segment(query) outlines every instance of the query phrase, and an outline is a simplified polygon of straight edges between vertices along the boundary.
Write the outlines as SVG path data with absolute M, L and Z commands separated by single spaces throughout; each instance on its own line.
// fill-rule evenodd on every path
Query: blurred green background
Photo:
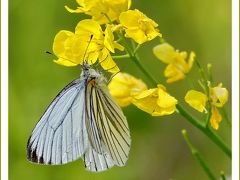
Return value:
M 181 129 L 186 128 L 195 146 L 199 149 L 210 168 L 218 176 L 220 171 L 224 170 L 228 176 L 231 172 L 231 162 L 224 153 L 220 150 L 204 135 L 176 113 L 170 116 L 158 117 L 152 117 L 132 106 L 125 108 L 124 111 L 129 123 L 132 137 L 132 145 L 128 161 L 125 167 L 115 167 L 103 173 L 91 173 L 85 170 L 81 160 L 61 166 L 44 166 L 29 163 L 26 158 L 26 144 L 32 130 L 47 106 L 55 95 L 69 82 L 79 76 L 79 67 L 69 68 L 58 65 L 52 62 L 53 57 L 45 53 L 46 49 L 51 51 L 54 36 L 61 29 L 73 30 L 78 21 L 87 16 L 76 14 L 70 14 L 64 8 L 64 4 L 76 8 L 76 3 L 72 0 L 59 1 L 55 0 L 10 0 L 9 9 L 9 41 L 10 93 L 9 99 L 10 103 L 9 124 L 9 171 L 11 180 L 28 179 L 40 180 L 87 179 L 118 179 L 143 180 L 148 179 L 175 180 L 207 179 L 206 175 L 194 159 L 181 135 Z M 198 59 L 204 67 L 210 61 L 213 65 L 213 73 L 216 82 L 221 82 L 231 91 L 231 1 L 227 0 L 167 0 L 133 0 L 132 8 L 138 8 L 158 23 L 161 32 L 166 40 L 180 50 L 195 51 Z M 141 60 L 145 67 L 152 72 L 159 81 L 166 85 L 163 73 L 165 66 L 152 55 L 152 48 L 159 42 L 155 40 L 145 44 L 140 51 Z M 193 85 L 197 86 L 196 79 L 199 77 L 195 66 L 188 76 L 194 83 L 189 85 L 188 81 L 181 81 L 167 86 L 169 92 L 181 101 L 187 91 Z M 149 82 L 130 60 L 117 60 L 118 64 L 123 70 Z M 231 142 L 231 130 L 224 119 L 217 132 L 229 145 Z M 225 106 L 227 111 L 231 113 L 230 102 Z M 195 114 L 199 115 L 196 111 L 192 110 L 183 102 L 185 106 Z

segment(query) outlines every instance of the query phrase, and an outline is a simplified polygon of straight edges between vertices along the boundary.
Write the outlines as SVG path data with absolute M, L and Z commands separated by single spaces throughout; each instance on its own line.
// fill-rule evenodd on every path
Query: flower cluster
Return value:
M 119 18 L 121 24 L 124 28 L 125 32 L 125 36 L 128 38 L 132 38 L 133 40 L 139 44 L 141 44 L 147 41 L 149 41 L 153 39 L 158 36 L 162 37 L 161 36 L 161 35 L 156 28 L 158 27 L 158 24 L 151 19 L 149 18 L 141 12 L 139 10 L 135 9 L 136 10 L 129 10 L 125 12 L 121 13 L 121 14 Z
M 137 9 L 130 9 L 132 4 L 131 0 L 117 0 L 113 1 L 107 0 L 76 0 L 78 5 L 76 8 L 64 7 L 71 13 L 82 13 L 88 15 L 89 19 L 81 20 L 76 26 L 74 32 L 66 30 L 62 30 L 57 33 L 54 39 L 53 46 L 53 52 L 58 58 L 55 63 L 65 66 L 75 66 L 87 61 L 90 65 L 96 63 L 100 64 L 104 70 L 112 73 L 116 73 L 108 86 L 110 92 L 112 96 L 121 107 L 125 107 L 132 104 L 153 116 L 169 115 L 177 111 L 176 106 L 178 101 L 166 91 L 165 87 L 157 82 L 152 78 L 141 64 L 137 55 L 137 51 L 141 44 L 159 38 L 161 43 L 153 48 L 153 53 L 159 60 L 167 65 L 164 71 L 164 75 L 167 83 L 172 83 L 184 79 L 190 71 L 195 61 L 200 71 L 201 77 L 200 81 L 204 78 L 204 86 L 204 93 L 194 90 L 188 91 L 185 97 L 185 101 L 192 107 L 200 112 L 205 112 L 211 115 L 209 120 L 211 125 L 214 129 L 218 129 L 222 118 L 218 110 L 228 101 L 228 92 L 226 88 L 222 88 L 222 83 L 215 87 L 211 87 L 211 80 L 204 77 L 204 73 L 200 66 L 200 64 L 197 60 L 193 51 L 189 53 L 177 50 L 163 39 L 156 22 Z M 148 88 L 146 84 L 141 80 L 129 74 L 120 72 L 120 69 L 114 60 L 129 57 L 149 76 L 156 88 Z M 119 56 L 112 56 L 118 51 L 125 51 L 126 54 L 122 54 Z
M 201 112 L 207 112 L 206 105 L 208 101 L 211 107 L 211 113 L 210 122 L 212 127 L 217 130 L 219 127 L 219 123 L 221 122 L 222 118 L 217 108 L 220 108 L 224 106 L 224 105 L 228 100 L 228 93 L 227 89 L 222 87 L 222 83 L 221 83 L 217 85 L 219 86 L 213 87 L 209 87 L 208 92 L 209 95 L 207 95 L 201 92 L 194 90 L 192 90 L 188 91 L 185 97 L 185 101 L 192 107 L 198 111 Z
M 147 87 L 142 80 L 136 78 L 126 73 L 118 73 L 112 80 L 109 84 L 108 87 L 110 92 L 113 97 L 118 103 L 122 107 L 130 105 L 131 103 L 133 104 L 140 109 L 152 115 L 153 116 L 160 116 L 172 114 L 176 109 L 177 100 L 166 92 L 166 88 L 164 86 L 159 84 L 156 88 L 151 89 L 147 89 Z
M 116 20 L 117 22 L 119 19 L 119 17 L 121 13 L 126 11 L 130 8 L 131 4 L 131 0 L 119 0 L 115 1 L 107 0 L 77 0 L 79 7 L 76 7 L 78 8 L 74 10 L 65 5 L 65 7 L 69 12 L 74 13 L 83 13 L 91 16 L 93 20 L 94 20 L 101 24 L 107 24 Z
M 78 5 L 77 9 L 72 9 L 67 6 L 64 7 L 71 13 L 83 13 L 92 17 L 90 19 L 86 19 L 79 22 L 76 27 L 74 32 L 63 30 L 57 33 L 54 40 L 53 47 L 53 52 L 58 58 L 58 60 L 53 60 L 58 64 L 66 66 L 74 66 L 82 63 L 86 61 L 90 64 L 94 63 L 98 60 L 104 70 L 114 73 L 119 72 L 119 68 L 113 59 L 111 55 L 114 54 L 116 49 L 121 51 L 125 48 L 118 42 L 122 39 L 115 40 L 115 36 L 120 34 L 135 41 L 136 43 L 141 44 L 145 42 L 161 36 L 159 32 L 157 23 L 152 20 L 138 10 L 128 10 L 131 6 L 131 0 L 119 0 L 115 1 L 105 0 L 77 0 Z
M 185 52 L 179 52 L 174 49 L 171 45 L 167 43 L 162 43 L 164 44 L 157 45 L 157 46 L 153 48 L 153 52 L 156 57 L 160 60 L 168 65 L 165 70 L 164 72 L 164 76 L 169 79 L 167 79 L 167 83 L 171 83 L 176 81 L 184 79 L 186 75 L 191 69 L 194 61 L 195 56 L 195 52 L 191 52 L 188 58 L 188 61 L 186 61 L 187 57 L 187 53 Z
M 83 62 L 86 55 L 89 64 L 95 63 L 98 59 L 104 70 L 110 70 L 110 72 L 118 72 L 119 70 L 117 66 L 111 57 L 110 52 L 113 53 L 115 52 L 115 48 L 122 50 L 124 49 L 120 44 L 114 41 L 114 37 L 110 25 L 107 25 L 104 31 L 102 29 L 100 25 L 96 21 L 87 19 L 79 22 L 75 29 L 75 34 L 69 31 L 63 30 L 58 33 L 55 37 L 53 45 L 53 51 L 59 58 L 56 63 L 67 66 L 71 66 L 84 63 Z M 92 39 L 90 38 L 92 35 Z

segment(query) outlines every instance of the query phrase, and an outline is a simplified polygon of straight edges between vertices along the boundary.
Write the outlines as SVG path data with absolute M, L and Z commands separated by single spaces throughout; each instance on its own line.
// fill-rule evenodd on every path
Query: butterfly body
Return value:
M 59 165 L 68 163 L 78 159 L 82 158 L 87 169 L 91 171 L 98 172 L 106 170 L 115 165 L 120 166 L 124 166 L 127 160 L 131 142 L 129 129 L 126 118 L 121 109 L 112 98 L 107 89 L 105 78 L 99 73 L 93 69 L 86 63 L 84 63 L 82 68 L 83 70 L 81 76 L 66 86 L 55 98 L 48 107 L 34 129 L 28 141 L 27 150 L 27 157 L 29 161 L 41 164 Z

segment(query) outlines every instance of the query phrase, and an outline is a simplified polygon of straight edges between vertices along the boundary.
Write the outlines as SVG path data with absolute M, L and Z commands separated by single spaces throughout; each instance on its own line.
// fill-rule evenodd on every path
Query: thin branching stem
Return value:
M 205 127 L 206 129 L 209 124 L 211 117 L 212 113 L 211 109 L 212 109 L 210 102 L 208 102 L 208 107 L 207 114 L 205 122 Z
M 199 129 L 201 131 L 212 141 L 230 158 L 231 159 L 232 154 L 230 149 L 229 148 L 222 140 L 219 136 L 212 132 L 212 130 L 208 127 L 209 126 L 205 127 L 205 124 L 201 123 L 200 122 L 199 120 L 195 118 L 189 113 L 179 104 L 177 104 L 177 108 L 180 114 L 193 125 Z
M 150 74 L 148 72 L 145 68 L 141 63 L 138 57 L 134 56 L 133 56 L 131 57 L 130 57 L 133 61 L 144 74 L 147 78 L 148 76 L 148 79 L 152 82 L 150 83 L 154 86 L 156 86 L 156 85 L 158 81 Z
M 220 174 L 222 180 L 226 180 L 226 179 L 225 175 L 223 171 L 221 171 Z
M 192 154 L 200 165 L 205 172 L 209 178 L 209 179 L 214 180 L 216 180 L 215 176 L 213 174 L 209 168 L 199 152 L 193 145 L 188 135 L 186 130 L 182 130 L 182 134 L 188 146 L 191 151 Z
M 230 127 L 231 129 L 232 125 L 232 124 L 228 116 L 228 114 L 225 108 L 224 107 L 220 109 L 220 111 L 223 117 L 226 121 L 227 123 Z
M 204 133 L 207 137 L 217 145 L 227 156 L 231 159 L 232 154 L 230 148 L 225 144 L 221 138 L 214 133 L 203 123 L 197 119 L 195 118 L 182 107 L 180 103 L 179 102 L 176 106 L 178 112 L 188 121 L 194 126 Z M 155 86 L 159 83 L 158 82 L 145 68 L 141 63 L 141 62 L 136 52 L 135 54 L 134 51 L 131 47 L 130 48 L 123 34 L 121 32 L 117 34 L 120 39 L 122 39 L 122 42 L 125 48 L 126 53 L 129 54 L 130 58 L 144 74 L 150 81 L 150 83 L 154 86 Z M 203 74 L 202 75 L 205 81 L 205 83 L 207 83 L 206 78 L 204 74 L 200 64 L 197 61 L 197 66 L 201 69 Z
M 227 145 L 223 142 L 221 138 L 214 133 L 204 124 L 200 121 L 195 118 L 182 107 L 180 103 L 176 105 L 178 112 L 188 121 L 193 125 L 203 132 L 206 136 L 218 146 L 230 159 L 232 155 L 231 151 Z M 142 65 L 138 58 L 134 55 L 131 53 L 130 57 L 144 74 L 147 76 L 150 81 L 152 85 L 156 86 L 158 83 L 158 81 L 154 79 L 154 78 Z

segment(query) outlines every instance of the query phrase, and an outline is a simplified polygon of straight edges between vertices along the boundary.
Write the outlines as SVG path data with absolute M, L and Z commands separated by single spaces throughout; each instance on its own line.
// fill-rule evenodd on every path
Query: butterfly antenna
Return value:
M 118 66 L 116 65 L 108 69 L 105 69 L 105 71 L 108 71 L 113 69 Z
M 57 57 L 71 62 L 72 63 L 76 64 L 77 63 L 73 62 L 73 60 L 68 59 L 61 56 L 57 56 Z M 55 56 L 52 52 L 48 51 L 44 52 L 51 55 L 54 56 Z M 81 67 L 81 64 L 80 65 Z
M 107 55 L 103 60 L 98 62 L 96 65 L 96 67 L 107 59 L 109 55 Z
M 114 75 L 111 75 L 110 79 L 109 79 L 107 84 L 109 84 L 112 79 L 119 73 L 121 72 L 119 70 L 118 72 L 113 74 Z
M 86 63 L 87 61 L 85 59 L 89 46 L 93 38 L 93 34 L 92 36 L 91 34 L 90 39 L 86 48 L 85 53 L 84 51 L 83 62 Z

